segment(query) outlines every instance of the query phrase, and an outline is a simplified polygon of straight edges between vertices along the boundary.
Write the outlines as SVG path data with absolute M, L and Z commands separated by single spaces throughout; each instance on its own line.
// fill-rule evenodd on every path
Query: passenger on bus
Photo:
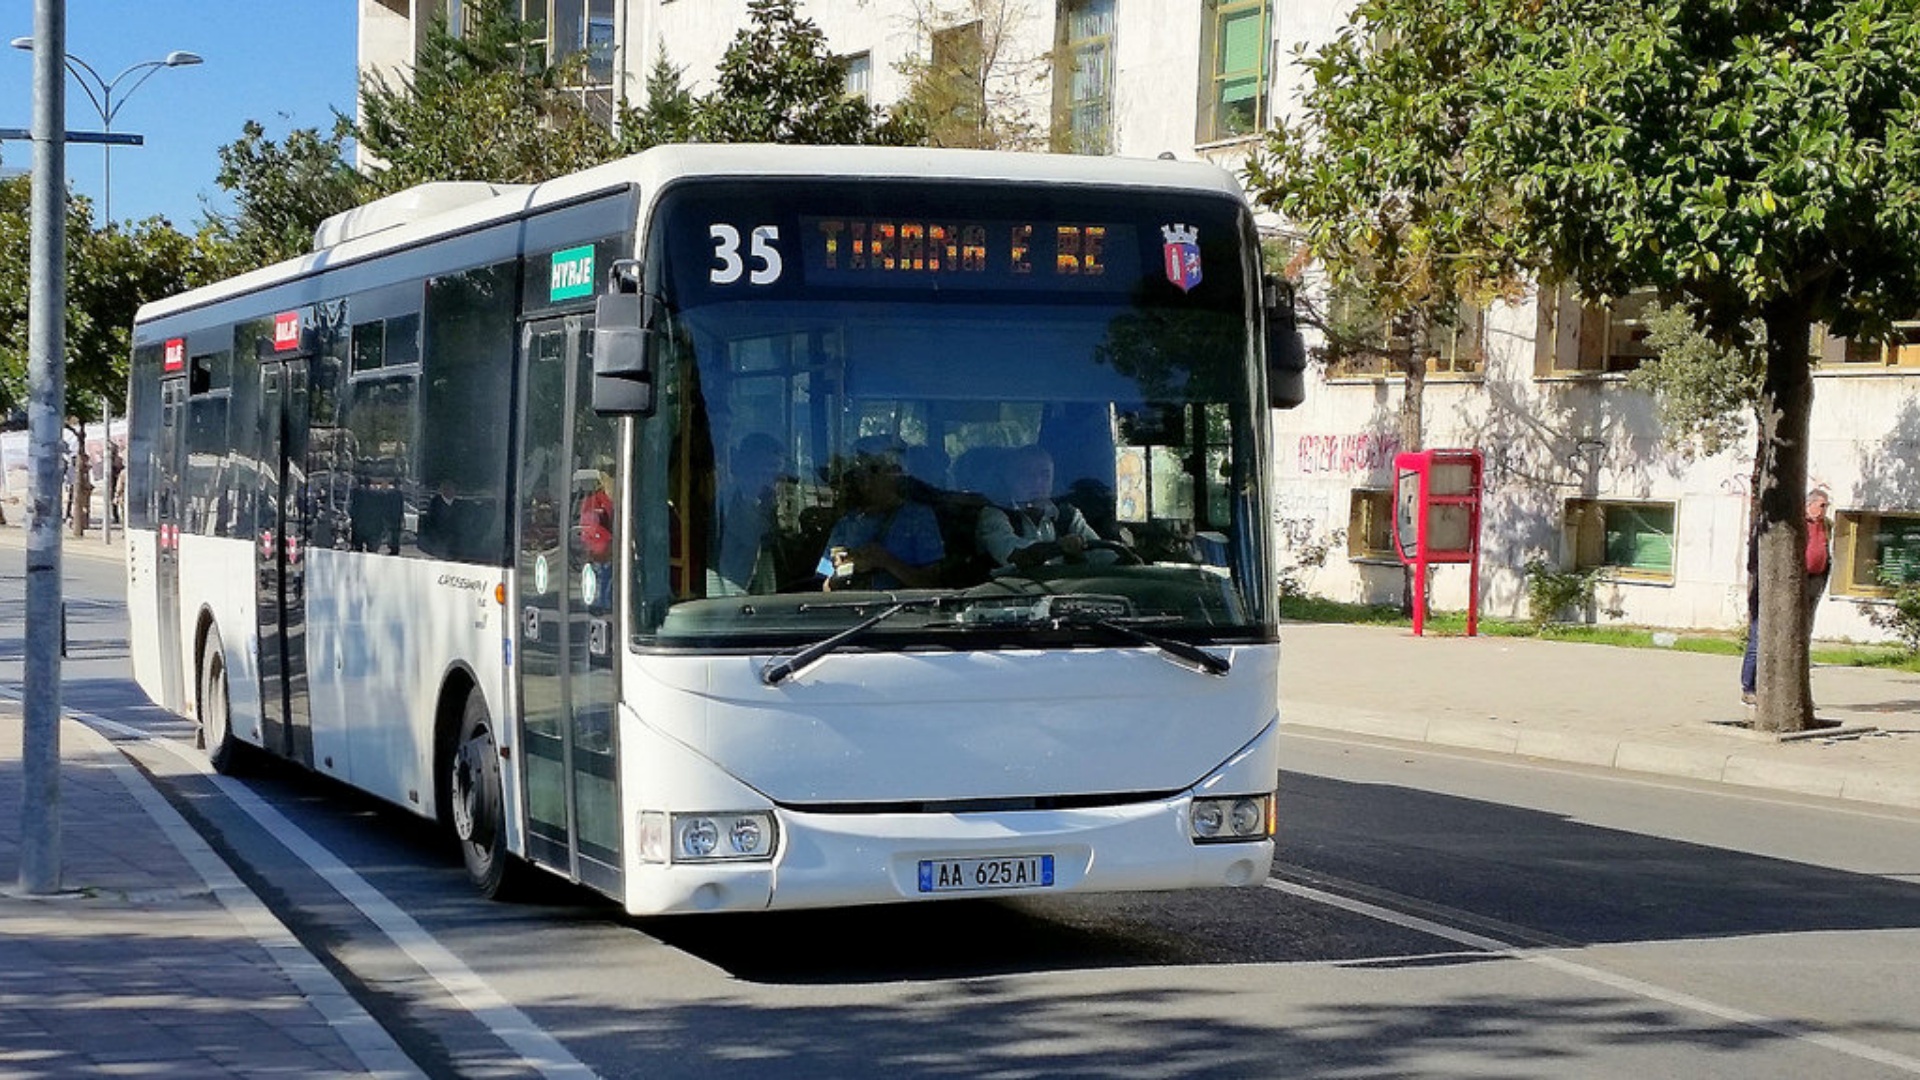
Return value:
M 613 576 L 611 567 L 615 525 L 614 480 L 607 470 L 612 464 L 607 462 L 594 469 L 581 471 L 593 477 L 592 488 L 581 500 L 578 515 L 578 536 L 585 560 L 581 574 L 582 592 L 590 610 L 603 610 L 611 604 Z
M 908 500 L 899 449 L 883 437 L 871 437 L 855 443 L 853 459 L 843 474 L 848 511 L 834 524 L 816 570 L 826 590 L 887 589 L 937 586 L 945 550 L 936 515 L 928 505 Z
M 778 590 L 775 543 L 778 487 L 786 460 L 780 443 L 774 436 L 756 431 L 739 440 L 730 456 L 731 476 L 719 512 L 717 570 L 719 581 L 710 584 L 709 595 L 767 594 Z
M 1000 567 L 1032 567 L 1054 560 L 1082 558 L 1089 545 L 1103 540 L 1073 504 L 1057 504 L 1052 498 L 1054 470 L 1050 453 L 1036 444 L 1009 451 L 1003 464 L 1002 486 L 996 504 L 981 509 L 976 534 L 978 546 Z

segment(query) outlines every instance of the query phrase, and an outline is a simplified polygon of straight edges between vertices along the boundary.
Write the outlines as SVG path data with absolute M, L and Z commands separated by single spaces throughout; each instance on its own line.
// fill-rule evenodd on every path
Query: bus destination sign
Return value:
M 1111 290 L 1132 288 L 1140 272 L 1134 226 L 1094 221 L 1041 222 L 802 216 L 800 220 L 800 242 L 807 284 L 886 288 L 1013 288 Z

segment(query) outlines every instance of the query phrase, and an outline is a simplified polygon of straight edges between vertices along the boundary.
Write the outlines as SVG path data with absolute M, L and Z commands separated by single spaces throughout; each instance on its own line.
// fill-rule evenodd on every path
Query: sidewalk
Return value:
M 59 893 L 27 896 L 18 890 L 22 807 L 23 705 L 0 697 L 0 952 L 0 1074 L 18 1077 L 129 1075 L 206 1078 L 383 1076 L 414 1077 L 420 1072 L 322 966 L 302 947 L 108 739 L 76 719 L 63 721 L 61 735 Z
M 1415 637 L 1406 629 L 1290 622 L 1282 627 L 1281 715 L 1287 727 L 1321 729 L 1920 810 L 1920 673 L 1818 666 L 1811 678 L 1818 718 L 1840 725 L 1813 736 L 1784 740 L 1732 726 L 1752 713 L 1738 701 L 1738 658 L 1660 650 L 1496 637 Z

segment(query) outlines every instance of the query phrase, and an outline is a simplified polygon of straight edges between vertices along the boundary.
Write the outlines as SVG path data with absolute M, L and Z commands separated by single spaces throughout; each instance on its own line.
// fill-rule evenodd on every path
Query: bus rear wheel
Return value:
M 451 821 L 469 879 L 483 897 L 506 900 L 519 891 L 525 876 L 525 868 L 507 849 L 506 826 L 499 752 L 487 707 L 479 688 L 470 689 L 461 717 L 457 738 L 449 758 L 448 786 Z
M 231 724 L 229 681 L 218 627 L 210 627 L 202 650 L 198 683 L 199 739 L 213 769 L 224 775 L 237 775 L 244 771 L 246 746 L 235 738 Z

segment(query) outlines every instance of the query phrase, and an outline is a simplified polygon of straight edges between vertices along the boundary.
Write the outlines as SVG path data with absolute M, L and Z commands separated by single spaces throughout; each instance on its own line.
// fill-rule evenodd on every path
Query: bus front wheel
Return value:
M 231 724 L 229 681 L 218 627 L 210 627 L 202 649 L 198 685 L 199 738 L 213 768 L 224 776 L 242 773 L 247 747 L 235 738 Z
M 469 690 L 450 760 L 448 789 L 452 824 L 469 878 L 484 898 L 505 900 L 515 891 L 523 874 L 518 862 L 508 850 L 499 753 L 487 707 L 479 688 Z

